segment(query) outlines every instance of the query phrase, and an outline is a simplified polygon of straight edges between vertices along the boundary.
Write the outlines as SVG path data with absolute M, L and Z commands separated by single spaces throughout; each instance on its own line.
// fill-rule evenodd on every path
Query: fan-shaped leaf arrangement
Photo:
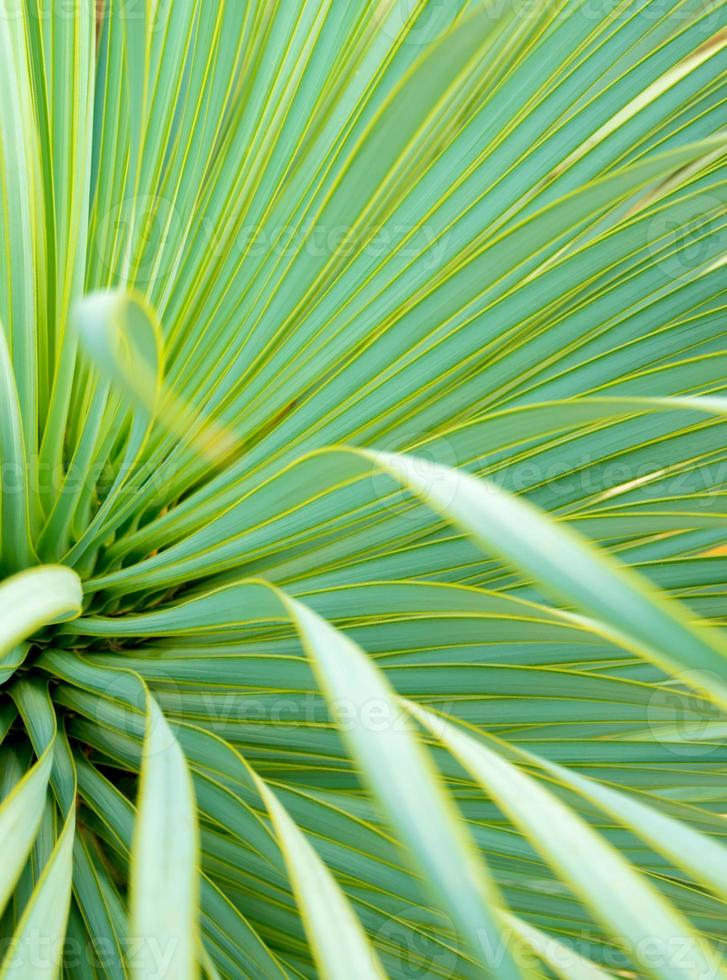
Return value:
M 727 890 L 726 434 L 724 313 L 727 201 L 726 7 L 708 0 L 566 0 L 499 4 L 494 0 L 139 0 L 0 0 L 0 980 L 128 978 L 595 978 L 610 976 L 705 980 L 723 976 Z

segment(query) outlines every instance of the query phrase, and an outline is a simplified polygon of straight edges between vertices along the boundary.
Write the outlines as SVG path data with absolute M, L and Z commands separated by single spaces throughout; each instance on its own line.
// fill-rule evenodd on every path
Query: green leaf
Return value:
M 658 978 L 691 976 L 694 971 L 727 975 L 718 954 L 691 927 L 687 919 L 680 914 L 613 848 L 571 810 L 529 776 L 461 729 L 409 702 L 407 708 L 419 722 L 440 740 L 527 837 L 547 861 L 552 864 L 617 941 L 624 945 L 629 956 L 645 971 Z M 676 937 L 689 946 L 691 957 L 688 965 L 668 953 Z M 650 942 L 661 951 L 661 958 L 653 958 L 647 949 Z
M 595 548 L 587 539 L 520 498 L 489 482 L 479 481 L 468 474 L 425 461 L 388 454 L 371 453 L 370 458 L 448 519 L 463 528 L 484 549 L 495 553 L 539 583 L 544 590 L 604 624 L 614 639 L 671 673 L 689 671 L 690 683 L 727 708 L 727 643 L 718 631 L 691 622 L 682 608 L 606 552 Z
M 159 397 L 163 368 L 162 338 L 158 321 L 143 296 L 122 291 L 107 291 L 87 295 L 75 305 L 73 319 L 85 350 L 99 371 L 117 385 L 130 401 L 148 417 L 153 414 Z
M 3 476 L 0 486 L 0 568 L 7 572 L 17 571 L 32 562 L 32 552 L 29 506 L 30 502 L 25 441 L 22 427 L 20 403 L 6 338 L 0 321 L 0 458 Z
M 65 622 L 78 616 L 82 608 L 82 589 L 80 579 L 72 569 L 60 566 L 45 566 L 31 569 L 0 582 L 0 657 L 8 654 L 20 643 L 45 626 Z
M 0 228 L 0 279 L 4 284 L 0 297 L 0 320 L 12 359 L 27 465 L 33 461 L 32 472 L 37 473 L 37 453 L 39 418 L 39 327 L 44 321 L 43 303 L 45 266 L 41 245 L 43 202 L 40 191 L 39 153 L 30 65 L 28 59 L 24 5 L 17 0 L 3 0 L 0 4 L 0 89 L 2 93 L 0 117 L 0 190 L 4 204 L 4 219 Z
M 31 647 L 27 644 L 22 644 L 0 657 L 0 685 L 4 684 L 12 677 L 25 661 Z
M 0 967 L 0 979 L 9 980 L 56 980 L 60 964 L 71 897 L 73 846 L 75 831 L 75 805 L 69 813 L 59 837 L 18 925 L 10 946 Z
M 527 943 L 546 965 L 562 980 L 608 980 L 612 975 L 604 971 L 571 948 L 562 944 L 552 936 L 546 934 L 519 918 L 510 914 L 505 914 L 505 920 L 521 940 Z
M 155 968 L 155 956 L 161 950 L 174 976 L 184 980 L 194 980 L 199 974 L 199 931 L 198 908 L 199 876 L 199 844 L 194 792 L 184 757 L 168 725 L 153 699 L 148 696 L 146 733 L 139 794 L 138 821 L 135 829 L 131 863 L 130 932 L 140 945 L 132 966 L 133 975 L 146 978 Z
M 429 887 L 438 895 L 459 926 L 474 955 L 481 960 L 488 974 L 494 971 L 487 952 L 497 951 L 503 953 L 497 976 L 521 976 L 503 942 L 497 913 L 502 901 L 497 888 L 484 867 L 457 816 L 454 807 L 440 787 L 430 761 L 417 742 L 413 731 L 396 707 L 396 695 L 380 673 L 357 646 L 298 601 L 282 599 L 318 674 L 334 715 L 366 781 L 372 786 L 388 817 L 408 843 L 414 859 L 425 874 Z
M 296 895 L 321 975 L 332 980 L 343 980 L 347 977 L 362 978 L 386 977 L 376 952 L 370 944 L 356 916 L 332 875 L 275 795 L 262 780 L 257 779 L 256 783 L 270 814 L 274 827 L 282 846 Z
M 0 805 L 0 843 L 4 856 L 0 873 L 0 911 L 4 910 L 32 846 L 41 821 L 53 759 L 53 749 L 51 745 L 32 768 L 26 773 Z
M 619 823 L 633 831 L 655 850 L 663 854 L 677 867 L 683 868 L 700 884 L 710 889 L 723 900 L 727 898 L 727 849 L 720 843 L 692 828 L 687 821 L 692 814 L 684 812 L 684 820 L 679 820 L 659 811 L 656 807 L 594 780 L 590 779 L 522 749 L 497 746 L 503 754 L 528 765 L 532 765 L 592 803 Z
M 310 978 L 320 975 L 496 977 L 717 974 L 725 934 L 727 709 L 724 277 L 727 187 L 724 120 L 727 5 L 688 0 L 499 5 L 470 0 L 295 0 L 274 4 L 192 0 L 0 0 L 0 820 L 8 823 L 0 872 L 0 935 L 22 954 L 1 969 L 73 980 L 128 977 L 133 960 L 136 976 Z M 405 710 L 451 727 L 452 752 Z M 686 960 L 653 948 L 686 941 Z

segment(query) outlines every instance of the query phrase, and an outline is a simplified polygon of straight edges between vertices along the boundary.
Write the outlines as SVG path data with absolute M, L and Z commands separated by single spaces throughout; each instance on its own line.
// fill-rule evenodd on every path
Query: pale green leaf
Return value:
M 321 976 L 333 980 L 382 978 L 386 976 L 375 951 L 367 939 L 359 921 L 332 875 L 270 788 L 262 780 L 256 779 L 258 788 L 271 816 L 274 827 L 282 846 L 300 908 L 315 954 Z
M 77 574 L 70 568 L 59 566 L 42 566 L 22 572 L 0 583 L 0 656 L 9 653 L 19 644 L 45 626 L 67 621 L 79 616 L 82 606 L 82 588 Z
M 0 968 L 0 977 L 4 980 L 53 980 L 57 977 L 63 950 L 63 942 L 70 907 L 74 840 L 76 820 L 74 804 L 69 813 L 59 837 L 20 921 Z
M 155 968 L 154 958 L 161 949 L 172 973 L 181 980 L 194 980 L 199 974 L 199 933 L 198 910 L 199 876 L 199 845 L 194 793 L 184 756 L 153 698 L 148 697 L 147 724 L 139 794 L 138 817 L 132 850 L 130 912 L 130 934 L 138 941 L 138 954 L 132 965 L 133 976 L 146 979 Z
M 0 911 L 4 909 L 20 874 L 33 842 L 41 821 L 53 759 L 52 744 L 38 761 L 16 785 L 0 806 L 0 843 L 4 856 L 0 872 Z

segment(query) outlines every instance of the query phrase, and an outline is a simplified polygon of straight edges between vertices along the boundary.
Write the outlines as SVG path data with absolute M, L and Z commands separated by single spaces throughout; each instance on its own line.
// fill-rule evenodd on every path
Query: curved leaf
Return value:
M 369 943 L 361 926 L 333 877 L 272 791 L 260 780 L 255 780 L 270 814 L 277 834 L 281 841 L 303 917 L 307 927 L 321 975 L 336 980 L 348 977 L 363 978 L 386 977 L 375 951 Z
M 69 813 L 57 842 L 19 923 L 10 946 L 0 966 L 0 977 L 15 980 L 54 980 L 58 973 L 62 957 L 63 945 L 71 898 L 73 847 L 76 823 L 75 805 Z
M 20 573 L 13 577 L 0 582 L 0 657 L 8 654 L 20 643 L 45 626 L 67 621 L 78 616 L 82 608 L 82 589 L 79 577 L 72 569 L 60 566 L 46 566 L 31 569 Z
M 23 867 L 40 824 L 53 760 L 53 749 L 51 745 L 32 768 L 23 777 L 0 805 L 0 839 L 5 857 L 0 875 L 0 909 L 4 910 Z
M 147 718 L 139 796 L 139 813 L 132 850 L 130 932 L 139 944 L 139 953 L 132 967 L 134 976 L 146 977 L 157 968 L 154 958 L 161 951 L 179 980 L 191 980 L 199 975 L 199 935 L 198 912 L 199 843 L 194 793 L 183 754 L 154 700 L 149 695 L 147 705 Z
M 655 889 L 583 821 L 566 806 L 527 775 L 462 730 L 410 703 L 406 707 L 431 733 L 443 743 L 522 830 L 547 860 L 554 865 L 616 939 L 625 945 L 628 955 L 646 971 L 657 977 L 691 976 L 692 971 L 726 973 L 717 955 L 691 928 L 689 922 L 666 903 Z M 690 946 L 693 960 L 684 965 L 668 953 L 675 936 Z M 658 962 L 645 951 L 650 941 L 663 952 Z

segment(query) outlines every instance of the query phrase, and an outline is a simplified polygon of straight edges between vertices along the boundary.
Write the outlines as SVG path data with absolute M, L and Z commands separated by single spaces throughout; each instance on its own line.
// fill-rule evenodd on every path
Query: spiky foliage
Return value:
M 0 978 L 247 977 L 605 977 L 711 978 L 724 975 L 727 660 L 724 618 L 725 366 L 723 319 L 725 232 L 725 7 L 707 0 L 512 0 L 260 0 L 0 0 L 0 459 L 2 467 L 0 582 Z

